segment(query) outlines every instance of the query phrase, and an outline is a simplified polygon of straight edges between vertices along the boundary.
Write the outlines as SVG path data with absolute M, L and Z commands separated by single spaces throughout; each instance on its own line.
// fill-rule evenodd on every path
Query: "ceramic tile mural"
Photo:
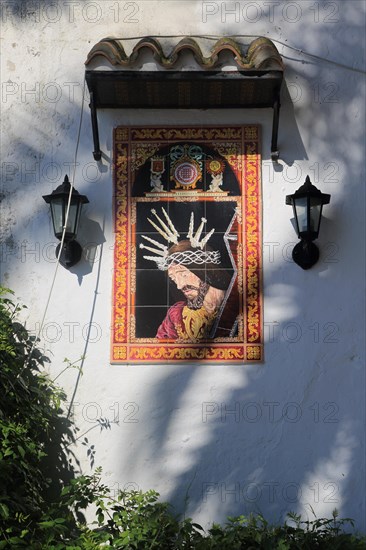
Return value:
M 114 206 L 115 244 L 111 362 L 127 364 L 202 363 L 239 363 L 262 361 L 261 219 L 260 142 L 259 126 L 254 125 L 239 127 L 119 127 L 114 130 Z

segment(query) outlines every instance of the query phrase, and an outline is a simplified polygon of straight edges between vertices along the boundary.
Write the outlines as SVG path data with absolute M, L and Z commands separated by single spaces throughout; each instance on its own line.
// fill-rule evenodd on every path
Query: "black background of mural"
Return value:
M 180 235 L 179 241 L 185 239 L 188 232 L 191 211 L 195 214 L 194 232 L 196 231 L 203 216 L 208 220 L 205 226 L 207 230 L 202 232 L 202 238 L 214 227 L 215 231 L 207 243 L 210 248 L 220 252 L 221 263 L 215 270 L 216 279 L 221 281 L 214 286 L 226 289 L 234 273 L 233 267 L 223 239 L 224 234 L 234 215 L 237 205 L 236 201 L 214 202 L 172 202 L 162 201 L 153 203 L 140 202 L 136 204 L 137 219 L 136 250 L 136 330 L 135 337 L 140 338 L 154 338 L 158 327 L 164 318 L 169 307 L 178 301 L 185 300 L 184 296 L 170 280 L 166 271 L 160 271 L 154 261 L 146 259 L 142 256 L 154 256 L 155 254 L 145 249 L 140 249 L 140 244 L 155 247 L 152 243 L 145 242 L 141 235 L 147 235 L 162 244 L 168 245 L 167 241 L 152 227 L 147 218 L 156 221 L 150 210 L 155 208 L 157 213 L 163 220 L 162 206 L 166 211 Z M 204 280 L 205 278 L 204 268 L 198 275 Z M 236 224 L 233 225 L 232 233 L 236 233 Z M 218 276 L 218 271 L 222 271 L 222 277 Z

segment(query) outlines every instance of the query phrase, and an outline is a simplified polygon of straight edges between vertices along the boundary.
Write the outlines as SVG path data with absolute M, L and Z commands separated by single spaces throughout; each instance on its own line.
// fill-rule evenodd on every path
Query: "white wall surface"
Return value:
M 105 482 L 113 488 L 154 488 L 181 510 L 206 526 L 229 516 L 259 510 L 271 521 L 281 520 L 290 509 L 312 519 L 311 506 L 318 517 L 329 515 L 336 506 L 342 517 L 354 517 L 359 528 L 365 530 L 365 497 L 364 218 L 365 157 L 364 126 L 364 35 L 365 1 L 309 1 L 202 2 L 198 1 L 59 1 L 2 2 L 1 83 L 2 166 L 1 279 L 29 309 L 24 313 L 29 328 L 35 331 L 42 319 L 55 270 L 53 237 L 49 210 L 41 197 L 60 184 L 74 161 L 82 101 L 84 62 L 90 48 L 104 36 L 134 37 L 150 35 L 264 35 L 274 40 L 286 64 L 279 137 L 281 159 L 277 166 L 270 162 L 271 110 L 211 111 L 106 111 L 99 113 L 102 162 L 94 162 L 89 107 L 85 98 L 74 186 L 89 198 L 80 230 L 80 242 L 91 252 L 90 243 L 98 243 L 96 254 L 70 270 L 58 269 L 42 333 L 42 343 L 52 359 L 50 370 L 53 377 L 63 369 L 65 356 L 74 361 L 85 355 L 81 378 L 76 370 L 69 370 L 58 379 L 73 400 L 75 419 L 95 449 L 95 465 L 102 465 Z M 112 226 L 112 130 L 116 125 L 173 124 L 244 124 L 252 121 L 263 125 L 263 227 L 265 364 L 230 366 L 111 366 L 109 362 L 112 275 L 114 238 Z M 290 222 L 291 212 L 284 199 L 304 182 L 307 174 L 323 192 L 332 194 L 330 205 L 326 206 L 319 241 L 321 260 L 312 270 L 303 271 L 291 261 L 291 250 L 297 239 Z M 78 452 L 84 472 L 91 472 L 85 446 L 79 445 Z M 110 419 L 110 429 L 100 429 L 97 417 Z

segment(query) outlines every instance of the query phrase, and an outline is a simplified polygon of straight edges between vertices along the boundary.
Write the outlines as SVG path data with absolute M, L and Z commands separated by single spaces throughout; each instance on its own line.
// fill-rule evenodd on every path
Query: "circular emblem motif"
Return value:
M 188 186 L 194 184 L 197 180 L 199 178 L 199 174 L 196 166 L 189 162 L 183 162 L 176 167 L 174 173 L 174 179 L 182 185 Z
M 212 172 L 218 172 L 216 171 L 220 170 L 221 166 L 220 162 L 216 160 L 214 160 L 209 163 L 209 167 Z
M 215 159 L 208 162 L 207 170 L 210 174 L 214 174 L 221 173 L 224 171 L 225 167 L 224 162 L 220 160 Z

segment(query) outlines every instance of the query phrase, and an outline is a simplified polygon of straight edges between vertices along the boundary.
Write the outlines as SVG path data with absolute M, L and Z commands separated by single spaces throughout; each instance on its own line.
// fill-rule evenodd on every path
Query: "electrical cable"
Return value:
M 275 42 L 294 51 L 295 51 L 301 55 L 305 55 L 312 58 L 323 61 L 347 70 L 363 74 L 366 74 L 365 70 L 349 66 L 326 58 L 321 56 L 304 51 L 303 49 L 297 48 L 279 40 L 269 36 L 265 36 L 262 38 L 267 38 L 274 42 Z M 226 37 L 218 35 L 189 35 L 188 38 L 199 38 L 211 40 L 216 40 L 224 38 L 261 38 L 257 35 L 250 35 L 234 34 Z M 183 35 L 150 35 L 149 38 L 181 38 Z M 145 36 L 137 36 L 133 37 L 114 38 L 117 40 L 139 40 L 147 37 Z M 298 60 L 293 60 L 295 61 L 304 62 L 300 59 Z
M 84 109 L 86 79 L 84 77 L 82 96 L 82 103 L 76 145 L 74 159 L 74 165 L 72 179 L 70 183 L 70 189 L 66 211 L 65 218 L 61 240 L 60 241 L 59 250 L 56 261 L 56 265 L 47 300 L 43 315 L 37 332 L 26 362 L 23 369 L 18 375 L 18 378 L 29 364 L 34 350 L 34 349 L 38 341 L 40 341 L 40 335 L 42 331 L 47 313 L 55 283 L 58 270 L 60 263 L 60 259 L 64 243 L 72 196 L 74 184 L 77 162 L 77 156 L 79 147 Z

